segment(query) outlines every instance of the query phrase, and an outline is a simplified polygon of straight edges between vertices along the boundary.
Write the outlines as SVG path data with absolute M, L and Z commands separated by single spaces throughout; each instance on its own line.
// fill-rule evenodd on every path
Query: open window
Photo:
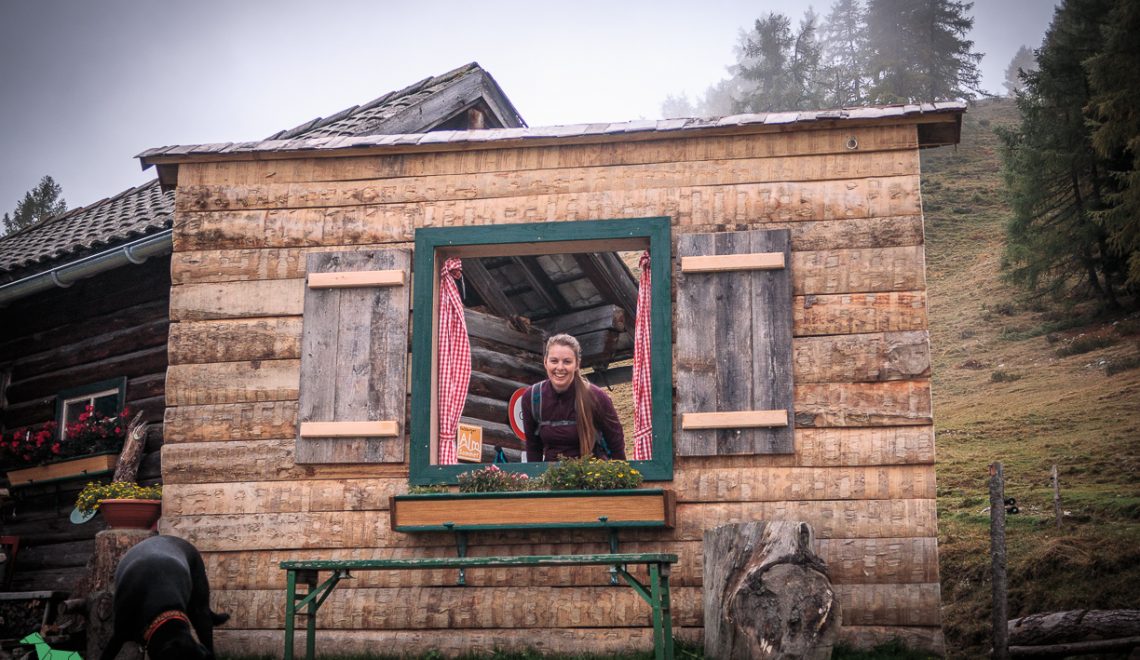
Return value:
M 649 480 L 672 479 L 672 373 L 669 218 L 640 219 L 421 229 L 416 232 L 414 274 L 410 472 L 412 483 L 447 483 L 474 467 L 471 463 L 445 465 L 439 463 L 439 347 L 441 268 L 449 258 L 461 260 L 463 274 L 460 290 L 472 356 L 472 374 L 460 424 L 480 429 L 486 449 L 478 462 L 500 461 L 500 468 L 536 475 L 545 470 L 546 463 L 520 463 L 523 445 L 510 428 L 508 404 L 514 391 L 545 378 L 541 360 L 545 337 L 562 331 L 576 336 L 583 345 L 582 366 L 591 382 L 609 390 L 622 419 L 628 448 L 633 436 L 631 381 L 640 257 L 647 250 L 652 283 L 650 309 L 650 386 L 653 435 L 651 458 L 633 462 Z

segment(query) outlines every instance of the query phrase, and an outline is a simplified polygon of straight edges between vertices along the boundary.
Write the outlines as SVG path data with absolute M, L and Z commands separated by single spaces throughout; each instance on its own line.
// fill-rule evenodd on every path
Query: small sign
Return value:
M 464 424 L 458 424 L 457 439 L 457 460 L 463 462 L 470 462 L 477 463 L 482 462 L 482 437 L 483 429 L 479 426 Z
M 518 438 L 525 442 L 526 438 L 524 428 L 522 402 L 524 396 L 530 388 L 525 386 L 517 389 L 512 395 L 509 402 L 509 422 L 512 429 Z

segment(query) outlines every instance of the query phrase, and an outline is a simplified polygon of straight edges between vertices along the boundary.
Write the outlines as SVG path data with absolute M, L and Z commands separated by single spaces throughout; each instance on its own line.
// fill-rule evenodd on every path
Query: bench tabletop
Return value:
M 614 554 L 580 555 L 544 555 L 428 558 L 413 559 L 340 560 L 286 561 L 279 563 L 282 570 L 372 570 L 395 569 L 434 569 L 443 568 L 553 566 L 643 564 L 672 564 L 678 561 L 677 555 L 664 553 L 619 553 Z

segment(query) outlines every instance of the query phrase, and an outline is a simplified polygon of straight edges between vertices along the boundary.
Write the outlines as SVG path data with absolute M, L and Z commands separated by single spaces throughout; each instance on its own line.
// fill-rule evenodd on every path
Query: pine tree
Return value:
M 982 54 L 973 51 L 973 41 L 966 39 L 974 20 L 966 14 L 974 4 L 950 0 L 870 0 L 867 8 L 868 43 L 867 68 L 871 81 L 868 98 L 871 103 L 929 102 L 948 99 L 971 98 L 979 91 L 980 75 L 978 67 Z
M 1104 28 L 1105 42 L 1102 51 L 1085 61 L 1093 94 L 1087 107 L 1095 126 L 1092 136 L 1093 147 L 1110 171 L 1115 190 L 1105 193 L 1109 207 L 1095 215 L 1108 234 L 1109 247 L 1128 263 L 1125 284 L 1135 290 L 1140 290 L 1140 112 L 1140 38 L 1140 3 L 1117 0 Z
M 1018 92 L 1022 91 L 1024 84 L 1021 78 L 1021 72 L 1030 73 L 1037 70 L 1036 58 L 1030 49 L 1022 45 L 1012 59 L 1005 72 L 1005 79 L 1003 83 L 1008 95 L 1013 96 Z
M 798 31 L 793 33 L 789 19 L 782 14 L 772 13 L 755 21 L 753 30 L 741 37 L 737 65 L 733 71 L 743 87 L 743 93 L 737 98 L 734 110 L 738 112 L 770 112 L 813 108 L 818 106 L 819 98 L 817 78 L 820 58 L 820 48 L 816 40 L 816 17 L 809 9 L 801 22 Z
M 1014 214 L 1007 228 L 1007 244 L 1004 261 L 1009 279 L 1029 287 L 1062 293 L 1084 283 L 1113 307 L 1118 306 L 1113 283 L 1120 279 L 1121 261 L 1108 246 L 1108 234 L 1094 217 L 1105 210 L 1108 196 L 1113 191 L 1112 180 L 1093 148 L 1084 110 L 1089 101 L 1090 84 L 1082 63 L 1101 43 L 1101 27 L 1114 0 L 1067 0 L 1055 15 L 1038 55 L 1039 70 L 1024 76 L 1025 90 L 1016 99 L 1023 120 L 1016 130 L 1002 132 L 1005 174 Z
M 866 91 L 866 64 L 867 44 L 865 11 L 859 0 L 836 0 L 820 29 L 822 49 L 820 73 L 820 82 L 823 89 L 823 107 L 842 107 L 863 104 Z
M 45 175 L 40 181 L 35 188 L 25 194 L 24 198 L 18 203 L 12 215 L 5 213 L 3 217 L 3 223 L 4 233 L 10 233 L 31 225 L 39 221 L 62 213 L 67 210 L 66 201 L 61 198 L 62 188 L 49 176 Z

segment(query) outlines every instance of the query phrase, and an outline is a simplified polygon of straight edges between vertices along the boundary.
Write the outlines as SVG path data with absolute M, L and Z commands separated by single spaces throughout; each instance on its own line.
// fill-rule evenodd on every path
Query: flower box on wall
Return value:
M 465 531 L 540 528 L 595 528 L 650 527 L 672 528 L 675 524 L 675 497 L 672 491 L 660 489 L 634 489 L 630 490 L 592 490 L 474 493 L 413 494 L 392 496 L 390 506 L 392 529 L 404 532 L 444 531 Z
M 31 467 L 7 471 L 7 477 L 12 487 L 25 486 L 35 483 L 87 476 L 91 477 L 102 476 L 114 470 L 119 456 L 118 452 L 104 452 Z

